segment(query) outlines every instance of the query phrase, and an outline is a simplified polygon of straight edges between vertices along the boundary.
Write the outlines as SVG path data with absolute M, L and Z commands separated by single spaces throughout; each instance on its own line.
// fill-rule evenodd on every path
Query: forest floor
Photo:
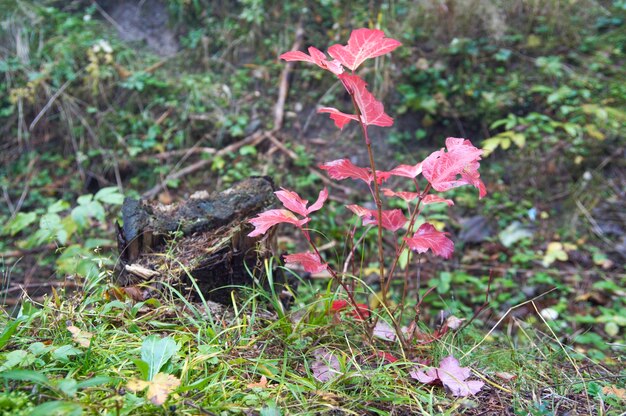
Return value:
M 626 181 L 624 56 L 626 7 L 619 0 L 604 8 L 589 0 L 586 7 L 559 9 L 553 1 L 531 11 L 520 1 L 498 9 L 480 0 L 474 9 L 461 2 L 444 10 L 422 6 L 417 14 L 405 0 L 356 10 L 324 4 L 311 11 L 303 0 L 283 7 L 265 1 L 217 7 L 217 2 L 206 1 L 159 3 L 149 11 L 136 1 L 73 2 L 42 7 L 31 1 L 4 12 L 0 56 L 1 186 L 0 268 L 2 272 L 0 334 L 0 415 L 161 414 L 317 414 L 618 415 L 626 413 L 626 268 Z M 313 201 L 324 186 L 331 192 L 324 212 L 313 216 L 314 237 L 328 262 L 341 266 L 354 220 L 345 205 L 367 203 L 368 186 L 330 180 L 319 164 L 344 157 L 359 165 L 368 165 L 368 154 L 357 125 L 338 130 L 326 116 L 315 112 L 321 106 L 350 107 L 341 85 L 301 62 L 287 66 L 276 58 L 286 50 L 345 43 L 351 28 L 374 21 L 404 46 L 361 73 L 394 120 L 393 129 L 371 128 L 373 148 L 382 171 L 402 163 L 414 164 L 442 147 L 446 137 L 465 137 L 486 151 L 479 169 L 489 194 L 479 201 L 474 187 L 459 188 L 446 193 L 456 205 L 429 206 L 422 214 L 454 240 L 456 252 L 450 261 L 427 255 L 407 266 L 419 277 L 410 281 L 403 324 L 417 322 L 416 338 L 410 346 L 371 331 L 375 320 L 390 322 L 393 312 L 381 306 L 375 236 L 360 246 L 359 298 L 373 313 L 365 324 L 335 304 L 346 296 L 326 273 L 298 273 L 299 283 L 290 304 L 262 284 L 236 290 L 228 306 L 201 297 L 192 301 L 179 287 L 148 282 L 131 286 L 119 285 L 120 258 L 115 238 L 123 197 L 136 197 L 167 205 L 185 202 L 195 191 L 221 191 L 250 176 L 272 176 L 274 183 Z M 438 383 L 424 384 L 411 375 L 418 369 L 436 365 L 451 355 L 472 371 L 469 379 L 485 383 L 477 394 L 459 398 Z M 307 241 L 283 225 L 277 231 L 276 256 L 266 268 L 266 280 L 282 272 L 281 255 L 303 250 Z M 392 306 L 404 301 L 400 278 L 389 290 Z M 158 255 L 172 257 L 176 239 Z M 452 317 L 464 320 L 460 329 L 448 327 Z M 385 242 L 389 254 L 395 242 Z

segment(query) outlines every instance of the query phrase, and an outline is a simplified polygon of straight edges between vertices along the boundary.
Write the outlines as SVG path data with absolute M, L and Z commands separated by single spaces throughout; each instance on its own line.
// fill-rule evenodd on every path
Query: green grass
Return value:
M 258 411 L 264 414 L 515 414 L 549 415 L 574 410 L 580 414 L 618 415 L 625 410 L 623 399 L 602 392 L 603 387 L 625 385 L 618 371 L 595 363 L 568 347 L 539 320 L 532 324 L 513 318 L 501 323 L 490 333 L 473 325 L 459 332 L 450 333 L 436 342 L 404 352 L 398 344 L 378 340 L 368 341 L 361 324 L 347 317 L 331 317 L 327 311 L 333 292 L 311 285 L 301 292 L 308 294 L 283 313 L 271 308 L 273 295 L 258 289 L 249 290 L 245 299 L 208 317 L 201 304 L 184 304 L 172 293 L 158 301 L 136 303 L 109 298 L 110 285 L 101 280 L 92 291 L 48 298 L 37 306 L 25 299 L 15 332 L 2 346 L 0 365 L 12 367 L 0 370 L 4 392 L 0 397 L 0 406 L 8 402 L 28 406 L 60 406 L 77 412 L 60 414 L 241 414 Z M 142 377 L 140 360 L 143 341 L 150 335 L 174 340 L 179 349 L 160 370 L 173 375 L 182 382 L 161 407 L 150 403 L 145 392 L 130 392 L 126 386 L 131 379 Z M 487 384 L 475 398 L 455 399 L 439 387 L 424 385 L 410 378 L 407 373 L 416 365 L 410 360 L 427 359 L 434 361 L 451 354 L 460 359 L 462 365 L 472 367 L 474 378 L 481 378 Z M 341 375 L 324 383 L 315 379 L 311 369 L 312 351 L 321 347 L 333 352 L 340 362 Z M 71 325 L 93 334 L 85 345 L 66 328 Z M 388 352 L 401 359 L 391 365 L 375 356 L 377 350 Z M 13 320 L 5 315 L 2 319 L 8 324 Z M 40 381 L 42 374 L 49 382 Z

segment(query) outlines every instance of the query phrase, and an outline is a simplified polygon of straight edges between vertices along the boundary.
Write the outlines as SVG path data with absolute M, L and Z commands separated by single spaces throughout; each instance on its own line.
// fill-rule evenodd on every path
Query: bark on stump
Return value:
M 205 191 L 196 193 L 182 203 L 167 206 L 127 198 L 122 207 L 123 226 L 118 226 L 118 244 L 122 269 L 117 282 L 122 286 L 141 285 L 153 288 L 157 291 L 167 285 L 183 290 L 184 294 L 194 300 L 199 300 L 198 291 L 208 300 L 226 304 L 231 302 L 231 292 L 242 286 L 253 286 L 254 279 L 265 280 L 264 260 L 271 258 L 274 237 L 271 230 L 264 236 L 251 238 L 246 235 L 253 229 L 247 220 L 274 206 L 276 199 L 270 178 L 256 177 L 247 179 L 222 192 L 210 194 Z M 278 281 L 275 288 L 280 294 L 285 282 Z

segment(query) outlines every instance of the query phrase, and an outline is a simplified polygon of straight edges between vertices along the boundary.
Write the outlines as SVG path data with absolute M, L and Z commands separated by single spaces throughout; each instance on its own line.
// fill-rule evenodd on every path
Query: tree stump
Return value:
M 186 201 L 173 205 L 164 205 L 127 198 L 122 207 L 123 226 L 118 226 L 118 245 L 120 256 L 121 271 L 117 282 L 122 286 L 139 285 L 158 289 L 168 285 L 178 289 L 193 300 L 199 300 L 199 291 L 205 299 L 225 304 L 231 303 L 231 292 L 242 286 L 252 286 L 255 280 L 261 281 L 265 280 L 264 260 L 271 258 L 275 239 L 271 230 L 266 235 L 252 238 L 246 235 L 254 228 L 248 223 L 249 219 L 274 206 L 276 201 L 272 179 L 261 177 L 253 177 L 240 182 L 222 192 L 209 194 L 205 191 L 195 193 Z M 285 283 L 277 279 L 276 285 L 281 286 Z M 277 287 L 277 293 L 281 293 L 283 287 Z

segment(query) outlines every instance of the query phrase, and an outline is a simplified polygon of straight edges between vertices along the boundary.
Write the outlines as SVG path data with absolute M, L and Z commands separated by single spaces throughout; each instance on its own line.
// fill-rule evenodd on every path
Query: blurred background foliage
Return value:
M 427 212 L 456 236 L 465 253 L 431 274 L 440 295 L 455 294 L 453 304 L 434 301 L 434 306 L 460 310 L 483 296 L 490 268 L 498 270 L 496 306 L 508 307 L 551 286 L 563 289 L 547 299 L 545 307 L 570 315 L 571 335 L 587 335 L 585 325 L 615 323 L 596 332 L 618 341 L 624 334 L 623 310 L 624 260 L 626 254 L 624 140 L 626 121 L 626 87 L 624 69 L 626 1 L 579 0 L 441 0 L 362 2 L 331 0 L 272 1 L 268 0 L 213 1 L 207 0 L 138 1 L 134 0 L 64 1 L 1 0 L 0 7 L 0 168 L 3 277 L 4 298 L 11 298 L 14 283 L 85 277 L 101 264 L 115 264 L 113 220 L 123 196 L 138 196 L 164 181 L 166 186 L 157 196 L 164 203 L 183 198 L 198 189 L 218 190 L 250 175 L 271 175 L 279 186 L 296 187 L 303 194 L 315 195 L 323 183 L 312 171 L 317 164 L 345 155 L 363 163 L 364 153 L 355 127 L 339 134 L 325 117 L 315 117 L 316 106 L 346 101 L 332 79 L 305 65 L 296 65 L 289 77 L 289 92 L 284 109 L 285 123 L 277 134 L 283 146 L 266 141 L 215 157 L 216 151 L 272 127 L 283 63 L 276 58 L 292 47 L 298 26 L 304 31 L 301 50 L 313 44 L 323 50 L 332 43 L 344 43 L 353 28 L 376 27 L 405 44 L 390 57 L 380 58 L 365 76 L 396 122 L 392 129 L 374 132 L 376 150 L 387 169 L 398 162 L 414 163 L 440 147 L 447 136 L 467 137 L 488 154 L 480 168 L 491 195 L 477 204 L 471 191 L 456 191 L 457 206 Z M 330 238 L 342 241 L 346 214 L 339 206 L 314 226 Z M 200 160 L 207 160 L 206 168 L 174 179 L 170 175 Z M 572 310 L 571 297 L 581 296 L 581 310 Z M 604 307 L 590 312 L 583 305 Z M 588 340 L 600 355 L 603 349 Z

